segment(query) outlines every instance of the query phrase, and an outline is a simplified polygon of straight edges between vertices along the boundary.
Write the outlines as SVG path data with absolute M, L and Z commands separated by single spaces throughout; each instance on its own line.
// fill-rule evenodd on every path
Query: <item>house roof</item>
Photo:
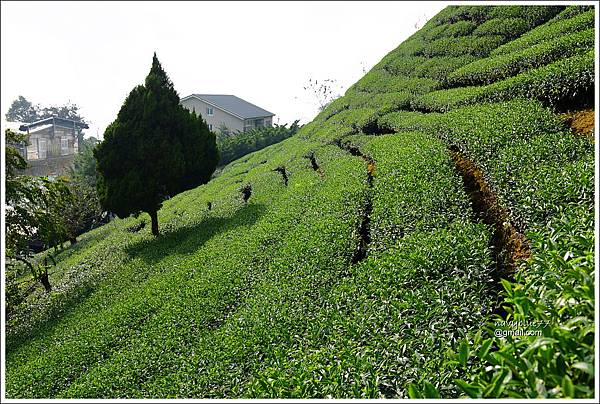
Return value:
M 81 122 L 63 118 L 55 117 L 50 117 L 35 122 L 26 124 L 22 124 L 19 128 L 19 130 L 24 131 L 38 127 L 44 125 L 54 124 L 70 128 L 75 126 L 86 129 L 90 127 L 86 124 Z
M 192 94 L 192 95 L 182 98 L 182 101 L 186 100 L 192 97 L 199 99 L 222 110 L 223 110 L 243 119 L 259 117 L 264 117 L 273 116 L 276 115 L 270 112 L 233 95 L 213 94 Z

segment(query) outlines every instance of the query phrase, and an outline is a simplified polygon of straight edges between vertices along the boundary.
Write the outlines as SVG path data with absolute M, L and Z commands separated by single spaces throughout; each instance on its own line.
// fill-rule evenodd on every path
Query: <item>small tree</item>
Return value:
M 6 248 L 5 252 L 7 267 L 14 268 L 16 263 L 20 262 L 30 269 L 34 278 L 42 283 L 48 293 L 51 289 L 48 277 L 48 270 L 47 260 L 42 264 L 36 264 L 32 259 L 29 243 L 34 238 L 43 242 L 46 247 L 56 247 L 65 240 L 66 231 L 61 220 L 65 204 L 71 200 L 71 195 L 63 180 L 51 181 L 46 178 L 35 177 L 18 174 L 18 170 L 26 168 L 27 164 L 14 145 L 27 141 L 26 136 L 7 129 L 5 135 L 6 192 L 5 239 Z M 10 287 L 11 291 L 15 291 L 15 287 Z M 52 260 L 50 253 L 47 257 Z
M 95 224 L 99 223 L 102 213 L 96 190 L 87 184 L 76 180 L 71 180 L 67 185 L 71 194 L 71 198 L 65 202 L 62 208 L 61 221 L 66 233 L 66 238 L 73 244 L 77 243 L 77 236 L 87 231 L 92 229 Z
M 78 153 L 74 157 L 72 168 L 70 170 L 70 177 L 78 183 L 87 185 L 95 189 L 97 182 L 97 173 L 96 160 L 93 151 L 99 140 L 94 137 L 89 137 L 91 138 L 84 139 Z
M 104 134 L 104 140 L 94 149 L 99 175 L 97 187 L 100 201 L 104 209 L 115 213 L 121 218 L 141 212 L 149 213 L 152 224 L 152 232 L 156 237 L 159 233 L 157 213 L 165 199 L 185 190 L 193 188 L 208 181 L 215 169 L 219 158 L 214 134 L 210 132 L 207 125 L 201 117 L 181 106 L 179 97 L 171 81 L 154 54 L 152 66 L 144 84 L 134 88 L 127 97 L 118 114 L 116 120 L 109 125 Z

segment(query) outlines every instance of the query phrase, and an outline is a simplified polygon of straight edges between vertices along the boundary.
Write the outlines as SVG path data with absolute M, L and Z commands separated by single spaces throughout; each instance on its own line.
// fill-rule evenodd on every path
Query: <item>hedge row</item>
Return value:
M 567 6 L 564 10 L 554 17 L 551 21 L 554 22 L 566 19 L 569 19 L 579 14 L 594 10 L 594 5 L 570 5 L 572 6 Z
M 415 94 L 423 94 L 433 90 L 437 86 L 438 82 L 434 79 L 410 77 L 394 76 L 383 70 L 372 70 L 349 89 L 348 93 L 355 91 L 374 93 L 408 92 Z
M 586 52 L 594 48 L 595 34 L 595 29 L 589 29 L 584 31 L 572 33 L 555 40 L 549 40 L 522 50 L 478 60 L 470 64 L 460 68 L 449 74 L 445 84 L 449 87 L 467 86 L 487 84 L 521 73 L 525 71 L 551 63 L 559 59 Z
M 376 94 L 370 93 L 354 92 L 344 97 L 349 109 L 370 108 L 377 109 L 378 113 L 381 114 L 393 111 L 409 108 L 411 101 L 414 97 L 414 95 L 408 92 L 399 92 L 377 93 Z
M 494 6 L 488 13 L 490 19 L 500 19 L 523 18 L 528 24 L 530 29 L 538 25 L 542 24 L 551 19 L 564 10 L 566 6 L 549 6 L 545 5 L 539 6 L 534 6 L 527 5 L 523 6 Z
M 566 34 L 570 34 L 578 31 L 582 31 L 587 29 L 594 28 L 594 10 L 590 10 L 576 15 L 571 18 L 563 20 L 553 20 L 530 31 L 514 41 L 504 44 L 491 52 L 491 56 L 495 56 L 503 54 L 507 54 L 524 50 L 530 47 L 545 41 L 554 40 Z
M 508 40 L 516 38 L 531 29 L 529 22 L 522 18 L 494 18 L 480 25 L 474 30 L 472 35 L 476 37 L 487 36 L 501 36 Z
M 473 56 L 460 56 L 456 57 L 438 57 L 434 58 L 418 57 L 413 57 L 399 58 L 391 61 L 385 67 L 386 71 L 394 75 L 403 76 L 408 76 L 433 79 L 439 81 L 445 80 L 448 75 L 457 69 L 474 61 L 477 58 Z
M 489 102 L 506 100 L 521 97 L 538 99 L 548 105 L 555 107 L 563 107 L 574 101 L 588 103 L 593 100 L 592 91 L 594 87 L 594 65 L 595 59 L 593 50 L 580 55 L 573 56 L 550 64 L 486 86 L 457 88 L 453 89 L 435 91 L 416 98 L 412 104 L 413 108 L 420 110 L 444 112 L 454 108 L 480 102 Z
M 439 39 L 443 37 L 459 37 L 463 36 L 470 35 L 477 26 L 476 24 L 470 21 L 459 21 L 453 24 L 440 25 L 423 32 L 422 35 L 423 38 L 429 41 Z
M 484 22 L 489 18 L 488 14 L 494 8 L 491 6 L 448 6 L 432 19 L 432 23 L 435 25 L 452 24 L 461 21 L 470 21 L 474 22 L 478 25 Z
M 454 38 L 442 38 L 431 42 L 424 45 L 422 49 L 414 54 L 430 57 L 449 56 L 461 57 L 459 56 L 471 55 L 477 57 L 485 57 L 493 50 L 507 41 L 503 36 L 497 35 L 492 36 L 476 37 L 469 36 Z

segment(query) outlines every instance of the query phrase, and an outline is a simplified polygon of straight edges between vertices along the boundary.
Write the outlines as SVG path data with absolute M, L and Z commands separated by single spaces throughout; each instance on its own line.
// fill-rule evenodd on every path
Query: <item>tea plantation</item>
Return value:
M 595 373 L 594 278 L 594 140 L 573 131 L 561 117 L 564 112 L 594 108 L 594 8 L 590 6 L 451 6 L 439 13 L 291 138 L 234 161 L 207 184 L 170 198 L 159 212 L 162 235 L 154 239 L 147 227 L 135 226 L 149 217 L 119 219 L 84 235 L 79 243 L 62 251 L 50 280 L 56 286 L 48 296 L 38 289 L 6 318 L 6 396 L 10 398 L 314 398 L 593 397 Z

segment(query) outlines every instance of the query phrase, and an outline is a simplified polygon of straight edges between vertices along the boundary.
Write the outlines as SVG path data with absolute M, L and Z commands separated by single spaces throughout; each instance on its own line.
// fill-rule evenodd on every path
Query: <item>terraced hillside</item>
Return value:
M 383 60 L 293 137 L 231 163 L 212 182 L 167 200 L 159 214 L 163 234 L 157 238 L 137 226 L 145 217 L 117 220 L 84 236 L 82 241 L 61 253 L 50 296 L 38 291 L 6 320 L 6 397 L 434 397 L 592 397 L 594 393 L 594 141 L 570 129 L 562 113 L 594 108 L 594 9 L 580 6 L 457 6 L 446 8 Z M 510 335 L 522 330 L 534 335 Z

